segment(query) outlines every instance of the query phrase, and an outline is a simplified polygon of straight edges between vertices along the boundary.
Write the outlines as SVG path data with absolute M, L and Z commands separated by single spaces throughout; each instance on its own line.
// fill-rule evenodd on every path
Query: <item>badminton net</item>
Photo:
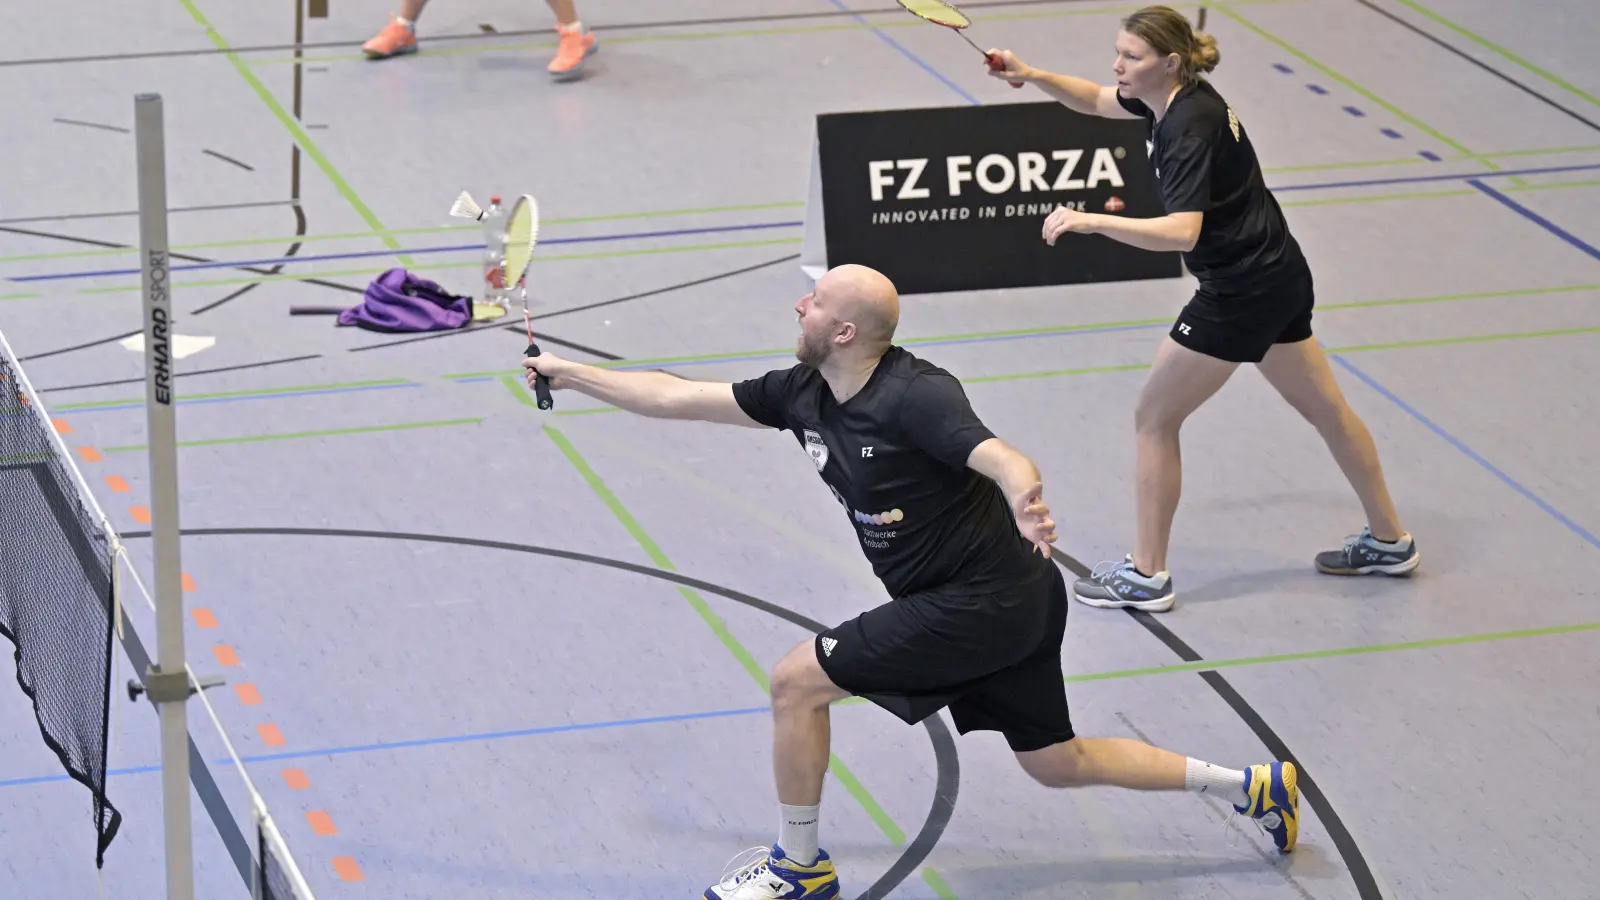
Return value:
M 0 632 L 13 646 L 17 682 L 31 702 L 44 741 L 71 777 L 92 791 L 97 867 L 103 867 L 105 852 L 117 834 L 122 818 L 107 794 L 108 728 L 113 629 L 118 599 L 115 593 L 116 537 L 92 496 L 83 488 L 72 460 L 4 336 L 0 333 Z

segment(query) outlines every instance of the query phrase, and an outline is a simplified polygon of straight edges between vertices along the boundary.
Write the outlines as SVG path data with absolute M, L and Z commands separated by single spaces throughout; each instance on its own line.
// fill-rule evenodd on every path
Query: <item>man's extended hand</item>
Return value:
M 1050 517 L 1049 508 L 1042 499 L 1043 484 L 1038 481 L 1012 500 L 1012 509 L 1016 517 L 1016 522 L 1021 534 L 1048 558 L 1051 553 L 1051 546 L 1057 539 L 1056 525 Z
M 551 390 L 558 390 L 571 386 L 562 379 L 565 375 L 581 365 L 543 351 L 539 356 L 524 358 L 522 364 L 525 369 L 525 381 L 530 389 L 534 388 L 537 375 L 542 374 L 548 378 Z

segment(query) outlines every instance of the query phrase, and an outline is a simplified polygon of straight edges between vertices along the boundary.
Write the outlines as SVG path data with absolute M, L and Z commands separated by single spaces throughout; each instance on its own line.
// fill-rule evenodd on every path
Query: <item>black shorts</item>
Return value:
M 930 590 L 886 603 L 817 636 L 814 647 L 823 670 L 839 688 L 875 703 L 909 724 L 917 724 L 947 706 L 959 733 L 986 729 L 1001 732 L 1014 752 L 1036 750 L 1074 738 L 1060 659 L 1068 606 L 1066 583 L 1057 566 L 1046 562 L 1047 573 L 1001 595 L 953 596 Z
M 1169 333 L 1175 342 L 1198 353 L 1231 362 L 1258 363 L 1273 344 L 1301 342 L 1311 337 L 1314 300 L 1313 278 L 1308 264 L 1301 260 L 1291 266 L 1287 272 L 1245 287 L 1235 286 L 1221 288 L 1202 282 L 1196 293 L 1180 314 Z

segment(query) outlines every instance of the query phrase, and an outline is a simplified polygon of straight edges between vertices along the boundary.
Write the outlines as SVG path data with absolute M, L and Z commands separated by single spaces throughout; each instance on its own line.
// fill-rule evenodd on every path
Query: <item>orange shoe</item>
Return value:
M 398 55 L 417 52 L 417 41 L 413 28 L 399 21 L 398 17 L 391 13 L 389 24 L 378 34 L 364 44 L 362 49 L 369 58 L 378 59 Z
M 571 80 L 580 76 L 582 69 L 587 58 L 600 50 L 594 34 L 585 31 L 571 30 L 559 24 L 556 29 L 561 36 L 558 51 L 547 67 L 548 71 L 559 81 Z

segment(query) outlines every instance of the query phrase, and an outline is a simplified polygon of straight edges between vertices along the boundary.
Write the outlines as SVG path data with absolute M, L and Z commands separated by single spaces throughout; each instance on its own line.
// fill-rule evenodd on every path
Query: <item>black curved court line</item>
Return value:
M 797 612 L 726 587 L 649 566 L 553 548 L 473 538 L 399 532 L 344 529 L 275 527 L 243 527 L 235 528 L 181 528 L 182 537 L 219 536 L 263 536 L 340 537 L 423 542 L 510 551 L 596 565 L 646 576 L 715 594 L 769 614 L 816 634 L 826 630 L 826 626 Z M 959 788 L 959 758 L 953 737 L 941 717 L 935 713 L 923 721 L 935 752 L 937 776 L 933 802 L 924 824 L 896 862 L 855 900 L 882 900 L 922 864 L 942 836 L 953 814 Z M 149 530 L 121 534 L 124 540 L 150 537 Z M 196 755 L 191 741 L 191 760 Z
M 328 41 L 324 42 L 248 46 L 223 49 L 214 47 L 179 50 L 63 57 L 30 58 L 0 61 L 0 68 L 24 66 L 213 55 L 228 53 L 250 53 L 360 47 L 362 41 Z M 596 24 L 590 27 L 597 32 L 619 32 L 669 28 L 837 18 L 871 14 L 904 13 L 902 6 L 849 10 L 723 17 L 632 23 Z M 427 41 L 452 41 L 510 37 L 547 36 L 551 29 L 529 29 L 512 31 L 455 33 L 428 36 Z M 963 10 L 997 7 L 1060 5 L 1096 1 L 1092 0 L 974 0 L 960 4 Z
M 1505 73 L 1476 58 L 1426 30 L 1376 5 L 1368 0 L 1355 0 L 1359 4 L 1420 36 L 1522 91 L 1594 130 L 1600 131 L 1600 124 L 1585 117 Z
M 1205 670 L 1197 673 L 1246 724 L 1275 759 L 1295 763 L 1299 790 L 1316 810 L 1319 820 L 1330 836 L 1356 886 L 1361 900 L 1385 900 L 1371 868 L 1350 832 L 1303 764 L 1251 705 L 1216 670 Z M 1132 618 L 1186 662 L 1202 662 L 1204 658 L 1150 613 L 1131 609 L 1124 609 Z M 1050 556 L 1058 565 L 1079 577 L 1090 576 L 1091 570 L 1081 562 L 1054 549 Z

